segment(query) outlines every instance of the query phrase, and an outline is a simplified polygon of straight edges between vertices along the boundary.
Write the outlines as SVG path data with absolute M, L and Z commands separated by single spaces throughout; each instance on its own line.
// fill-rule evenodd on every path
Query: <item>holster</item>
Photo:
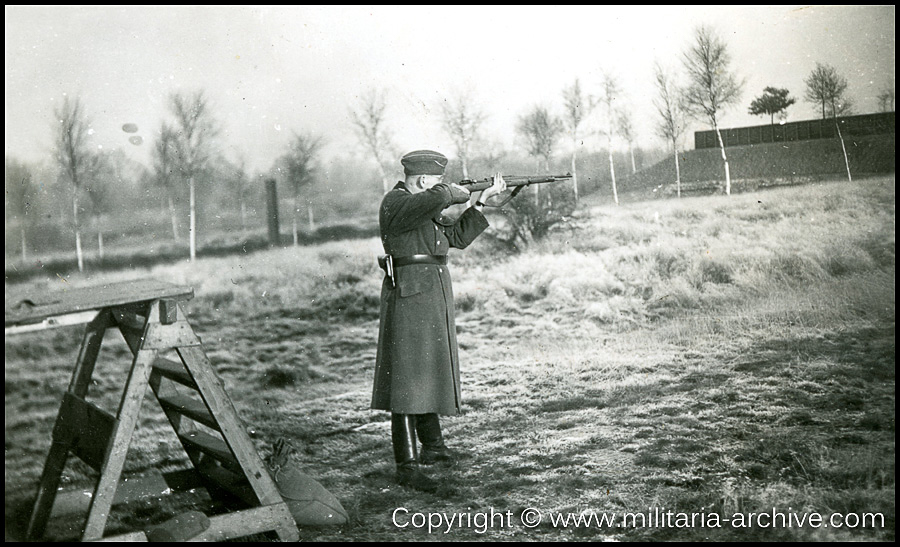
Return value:
M 378 258 L 378 263 L 381 269 L 385 271 L 387 278 L 390 280 L 391 288 L 396 288 L 396 282 L 393 258 L 391 255 L 380 255 Z

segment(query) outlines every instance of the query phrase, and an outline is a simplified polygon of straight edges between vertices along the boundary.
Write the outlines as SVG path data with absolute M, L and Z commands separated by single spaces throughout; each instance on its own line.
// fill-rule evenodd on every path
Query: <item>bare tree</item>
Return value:
M 578 199 L 578 188 L 576 164 L 576 159 L 578 147 L 580 142 L 579 135 L 579 129 L 585 118 L 588 116 L 594 105 L 589 96 L 584 94 L 580 85 L 580 81 L 576 78 L 572 86 L 567 88 L 563 89 L 563 95 L 565 110 L 564 120 L 565 128 L 569 133 L 572 140 L 572 146 L 571 171 L 573 183 L 573 190 L 576 203 Z
M 616 110 L 613 104 L 619 91 L 616 79 L 609 73 L 604 73 L 601 83 L 602 91 L 599 101 L 605 106 L 605 114 L 607 122 L 604 133 L 607 138 L 607 145 L 609 165 L 614 201 L 618 206 L 619 202 L 618 198 L 613 155 L 612 141 L 614 133 L 616 114 Z
M 175 172 L 177 168 L 177 156 L 178 138 L 177 131 L 169 124 L 163 123 L 152 152 L 153 156 L 154 183 L 163 189 L 166 196 L 171 223 L 173 238 L 175 242 L 179 240 L 178 220 L 175 205 Z
M 82 105 L 79 98 L 71 99 L 67 95 L 61 106 L 54 111 L 56 119 L 55 136 L 56 156 L 61 172 L 61 177 L 71 184 L 72 192 L 73 221 L 76 240 L 76 254 L 79 271 L 84 271 L 84 265 L 79 218 L 79 195 L 88 165 L 91 153 L 87 145 L 87 140 L 89 133 L 89 122 L 83 111 Z
M 250 177 L 247 172 L 246 165 L 247 161 L 245 156 L 239 152 L 237 160 L 233 164 L 229 162 L 224 162 L 228 170 L 228 175 L 226 181 L 229 187 L 231 196 L 237 199 L 238 203 L 239 216 L 242 230 L 247 230 L 247 201 L 250 188 Z
M 660 117 L 656 127 L 658 135 L 672 145 L 675 165 L 677 197 L 681 196 L 680 168 L 678 158 L 678 143 L 685 129 L 684 113 L 678 101 L 679 92 L 670 75 L 657 63 L 654 68 L 657 95 L 654 101 L 654 105 Z
M 835 68 L 829 65 L 817 62 L 815 67 L 808 77 L 804 81 L 807 87 L 805 97 L 808 102 L 821 106 L 822 118 L 826 120 L 829 116 L 833 118 L 850 113 L 851 106 L 849 98 L 845 96 L 848 85 L 847 80 L 837 72 Z
M 6 155 L 5 162 L 5 177 L 6 199 L 5 204 L 8 219 L 13 219 L 17 222 L 21 238 L 21 257 L 23 263 L 27 261 L 27 241 L 26 232 L 36 218 L 35 206 L 36 202 L 36 192 L 31 166 Z
M 683 54 L 683 65 L 687 72 L 689 82 L 683 94 L 683 108 L 690 115 L 699 120 L 704 119 L 710 123 L 716 132 L 719 142 L 725 170 L 726 184 L 725 193 L 730 195 L 731 185 L 730 172 L 724 144 L 718 123 L 720 114 L 728 107 L 734 104 L 739 100 L 744 82 L 737 79 L 730 69 L 730 57 L 725 43 L 710 27 L 700 26 L 695 32 L 695 43 Z
M 104 226 L 104 217 L 113 210 L 113 197 L 116 190 L 122 187 L 122 181 L 119 171 L 116 167 L 114 158 L 108 153 L 101 151 L 92 154 L 89 162 L 88 171 L 90 175 L 88 179 L 84 184 L 85 194 L 89 203 L 92 223 L 97 233 L 98 249 L 98 255 L 101 261 L 104 257 L 104 242 L 103 238 Z
M 527 152 L 541 162 L 539 167 L 548 173 L 553 150 L 563 129 L 563 125 L 560 119 L 550 113 L 546 107 L 537 106 L 524 116 L 520 117 L 517 129 L 519 133 L 525 139 Z
M 175 117 L 177 171 L 188 181 L 189 191 L 190 221 L 189 235 L 190 247 L 190 261 L 196 260 L 196 196 L 195 185 L 197 176 L 206 169 L 213 150 L 213 139 L 217 133 L 216 125 L 211 115 L 207 99 L 202 90 L 189 95 L 176 92 L 170 96 L 170 108 Z
M 845 96 L 848 85 L 848 81 L 829 65 L 817 62 L 815 67 L 805 81 L 807 88 L 805 98 L 816 105 L 821 104 L 823 119 L 827 119 L 825 114 L 830 115 L 835 125 L 836 131 L 841 144 L 848 177 L 848 181 L 852 181 L 852 177 L 845 143 L 840 130 L 839 116 L 847 115 L 852 112 L 852 102 Z
M 298 220 L 300 193 L 303 188 L 309 186 L 313 181 L 313 176 L 316 169 L 315 164 L 319 153 L 324 143 L 323 137 L 308 133 L 295 133 L 294 137 L 289 146 L 289 151 L 280 158 L 278 167 L 283 173 L 292 190 L 292 199 L 293 237 L 294 245 L 299 245 Z M 307 208 L 310 230 L 315 230 L 313 216 L 312 201 L 307 199 Z
M 893 82 L 887 84 L 883 87 L 881 93 L 878 95 L 879 107 L 880 112 L 890 112 L 894 111 L 895 89 Z
M 449 101 L 442 102 L 441 106 L 443 126 L 447 134 L 453 139 L 457 154 L 461 162 L 464 179 L 469 179 L 468 167 L 470 156 L 470 146 L 477 137 L 478 130 L 486 117 L 482 110 L 475 105 L 471 92 L 467 90 L 457 94 Z
M 628 145 L 631 162 L 632 174 L 636 173 L 636 166 L 634 150 L 634 143 L 636 139 L 635 130 L 628 112 L 620 107 L 617 118 L 617 129 L 620 136 L 625 140 Z
M 375 159 L 383 185 L 383 192 L 388 192 L 390 183 L 385 166 L 385 157 L 391 146 L 390 142 L 391 137 L 385 125 L 386 92 L 371 89 L 361 97 L 358 111 L 351 109 L 350 113 L 359 139 L 362 144 Z
M 530 112 L 520 118 L 517 127 L 517 131 L 525 140 L 527 152 L 538 161 L 540 168 L 549 173 L 553 150 L 564 128 L 561 120 L 549 112 L 547 108 L 540 106 L 535 106 Z M 535 185 L 535 196 L 536 204 L 539 200 L 539 187 Z

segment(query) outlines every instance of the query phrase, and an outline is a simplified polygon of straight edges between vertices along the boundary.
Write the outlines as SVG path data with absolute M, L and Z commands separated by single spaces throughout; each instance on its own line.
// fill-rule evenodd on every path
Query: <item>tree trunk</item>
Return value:
M 629 143 L 629 147 L 631 160 L 632 170 L 632 174 L 636 174 L 636 165 L 635 160 L 634 149 L 631 143 Z
M 23 263 L 27 262 L 27 251 L 26 234 L 24 225 L 21 229 L 21 254 Z
M 719 141 L 720 147 L 725 169 L 726 185 L 726 195 L 730 195 L 731 191 L 731 186 L 730 173 L 729 166 L 725 150 L 725 146 L 721 134 L 720 130 L 716 122 L 714 120 L 714 127 Z
M 98 253 L 100 261 L 102 262 L 104 255 L 103 233 L 101 228 L 98 227 Z
M 383 190 L 385 194 L 389 191 L 390 187 L 386 171 L 380 159 L 376 152 L 376 161 L 378 165 L 379 170 L 383 185 Z
M 192 175 L 189 179 L 189 187 L 190 195 L 189 199 L 190 203 L 190 224 L 189 237 L 190 257 L 190 261 L 194 261 L 196 257 L 196 219 L 195 196 L 195 187 L 194 178 Z
M 852 178 L 850 169 L 849 162 L 844 140 L 843 140 L 838 121 L 836 117 L 834 119 L 837 132 L 842 147 L 843 155 L 847 172 L 849 182 L 852 182 Z
M 307 208 L 309 227 L 310 232 L 314 232 L 316 229 L 314 219 L 314 215 L 313 208 L 311 202 L 307 202 Z
M 573 183 L 573 188 L 575 203 L 578 204 L 578 188 L 576 166 L 576 153 L 574 149 L 573 150 L 571 162 L 571 171 Z M 577 140 L 576 145 L 577 147 Z
M 292 223 L 293 245 L 298 246 L 299 242 L 299 238 L 297 222 L 297 214 L 298 210 L 297 203 L 297 196 L 295 195 L 292 201 L 293 208 L 292 215 Z
M 168 205 L 172 228 L 173 238 L 176 242 L 180 239 L 178 229 L 178 221 L 173 199 L 170 193 L 168 196 Z
M 76 185 L 73 197 L 73 214 L 74 228 L 76 240 L 76 255 L 79 272 L 84 272 L 84 267 L 83 254 L 82 250 L 80 229 L 78 221 L 78 210 L 77 187 Z
M 608 156 L 611 179 L 611 183 L 613 194 L 615 204 L 619 204 L 617 193 L 617 188 L 616 184 L 614 164 L 613 159 L 613 155 L 611 147 L 611 140 L 608 140 Z
M 680 166 L 679 165 L 677 147 L 673 139 L 673 146 L 674 156 L 676 175 L 676 181 L 677 197 L 680 198 L 681 196 Z
M 84 272 L 84 266 L 83 255 L 80 230 L 76 228 L 75 234 L 76 238 L 76 253 L 79 272 Z
M 240 205 L 240 211 L 241 225 L 242 231 L 246 231 L 246 205 L 242 198 Z

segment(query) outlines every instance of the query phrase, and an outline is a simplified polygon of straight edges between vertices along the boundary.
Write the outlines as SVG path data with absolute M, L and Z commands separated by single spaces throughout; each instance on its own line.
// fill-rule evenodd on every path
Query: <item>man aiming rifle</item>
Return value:
M 419 465 L 450 464 L 458 462 L 462 454 L 447 447 L 442 436 L 438 415 L 456 415 L 460 413 L 460 375 L 453 295 L 447 256 L 450 247 L 464 249 L 490 225 L 481 211 L 487 200 L 505 191 L 508 183 L 499 173 L 490 179 L 449 184 L 442 181 L 447 158 L 436 151 L 418 150 L 402 156 L 405 178 L 383 197 L 379 211 L 379 227 L 385 255 L 378 259 L 386 273 L 381 292 L 381 310 L 372 403 L 372 408 L 391 412 L 391 434 L 398 483 L 415 489 L 433 492 L 438 489 L 438 483 L 420 470 Z M 483 190 L 477 202 L 454 220 L 440 214 L 449 206 L 468 202 L 472 191 Z M 527 181 L 528 177 L 515 177 L 515 184 L 520 188 L 539 181 Z M 419 453 L 417 436 L 423 447 Z

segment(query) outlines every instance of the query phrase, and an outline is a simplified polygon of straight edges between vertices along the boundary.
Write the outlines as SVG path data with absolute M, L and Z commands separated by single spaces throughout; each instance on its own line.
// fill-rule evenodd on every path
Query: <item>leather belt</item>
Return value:
M 400 257 L 394 257 L 393 260 L 395 266 L 397 267 L 414 264 L 422 264 L 447 265 L 448 260 L 447 255 L 410 255 L 412 256 Z

